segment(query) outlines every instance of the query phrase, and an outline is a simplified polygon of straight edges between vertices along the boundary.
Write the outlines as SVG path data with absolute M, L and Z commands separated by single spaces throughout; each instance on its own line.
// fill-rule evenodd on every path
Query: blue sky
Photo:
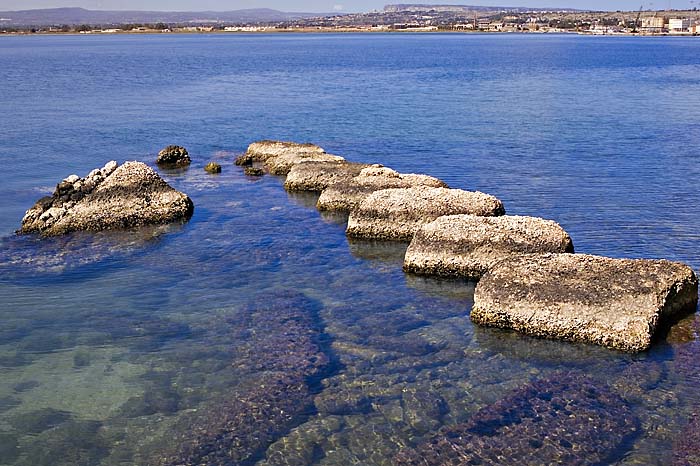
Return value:
M 77 6 L 90 9 L 99 9 L 122 10 L 128 9 L 141 10 L 192 11 L 215 10 L 222 11 L 249 8 L 271 8 L 286 11 L 299 11 L 320 12 L 341 11 L 350 12 L 380 9 L 387 3 L 422 3 L 467 4 L 499 6 L 564 7 L 585 9 L 608 10 L 637 10 L 642 3 L 645 9 L 683 8 L 700 7 L 700 0 L 672 0 L 615 0 L 611 1 L 599 0 L 494 0 L 440 1 L 426 1 L 358 0 L 299 0 L 295 1 L 275 0 L 0 0 L 0 10 L 11 10 L 41 8 L 50 8 L 66 6 Z

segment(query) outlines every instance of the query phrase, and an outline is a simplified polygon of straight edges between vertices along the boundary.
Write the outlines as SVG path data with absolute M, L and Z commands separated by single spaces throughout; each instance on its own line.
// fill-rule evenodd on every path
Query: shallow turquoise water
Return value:
M 442 427 L 460 423 L 532 380 L 572 370 L 620 393 L 640 426 L 638 433 L 609 456 L 614 464 L 667 464 L 689 414 L 700 405 L 697 323 L 691 315 L 648 353 L 632 356 L 588 346 L 545 341 L 472 326 L 468 318 L 474 286 L 460 281 L 422 279 L 401 273 L 402 245 L 350 242 L 344 236 L 344 219 L 317 213 L 313 196 L 285 194 L 280 178 L 247 179 L 232 161 L 253 140 L 268 138 L 314 142 L 353 161 L 382 163 L 400 171 L 425 173 L 442 178 L 452 186 L 489 192 L 502 199 L 509 213 L 544 216 L 561 222 L 573 238 L 577 251 L 619 257 L 661 257 L 686 262 L 698 270 L 700 106 L 700 41 L 690 38 L 598 38 L 565 36 L 395 35 L 170 36 L 50 37 L 3 37 L 0 41 L 0 167 L 3 171 L 0 256 L 0 464 L 157 464 L 198 423 L 197 415 L 261 390 L 273 358 L 263 336 L 276 343 L 279 329 L 249 315 L 284 315 L 290 290 L 304 297 L 289 299 L 314 315 L 319 346 L 331 360 L 311 386 L 310 403 L 247 460 L 272 464 L 388 464 L 399 450 L 419 444 Z M 158 150 L 171 142 L 187 146 L 195 161 L 189 170 L 161 173 L 174 187 L 191 195 L 197 209 L 187 225 L 120 234 L 80 235 L 43 241 L 13 236 L 26 208 L 71 172 L 82 176 L 111 159 L 153 161 Z M 225 168 L 219 177 L 203 173 L 202 166 L 214 158 Z

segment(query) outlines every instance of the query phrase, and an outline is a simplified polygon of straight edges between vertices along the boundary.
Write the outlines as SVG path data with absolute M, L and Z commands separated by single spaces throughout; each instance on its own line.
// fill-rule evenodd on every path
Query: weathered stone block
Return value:
M 636 352 L 648 349 L 656 330 L 664 323 L 696 309 L 698 296 L 698 280 L 692 269 L 684 264 L 663 260 L 617 259 L 577 254 L 544 254 L 519 256 L 501 261 L 483 276 L 476 288 L 471 319 L 477 324 L 512 329 L 535 336 L 598 344 L 623 351 Z
M 453 215 L 440 217 L 430 223 L 423 225 L 416 233 L 407 250 L 404 261 L 404 271 L 427 275 L 450 276 L 459 276 L 477 280 L 492 266 L 502 259 L 518 254 L 527 253 L 558 253 L 573 252 L 573 245 L 570 237 L 556 222 L 534 217 L 512 216 L 487 217 L 468 215 Z
M 284 187 L 289 191 L 309 191 L 320 192 L 332 185 L 341 182 L 348 181 L 359 174 L 359 173 L 369 165 L 343 161 L 304 161 L 293 166 L 287 175 Z
M 448 185 L 436 178 L 430 176 L 418 174 L 402 174 L 382 165 L 373 165 L 364 169 L 354 178 L 336 183 L 330 186 L 321 193 L 317 205 L 320 210 L 337 211 L 344 211 L 349 212 L 355 208 L 368 196 L 372 193 L 380 190 L 392 188 L 407 188 L 417 186 L 442 187 L 447 189 Z
M 348 236 L 389 240 L 411 240 L 414 234 L 422 225 L 430 222 L 441 216 L 456 214 L 468 214 L 486 216 L 496 216 L 506 213 L 500 200 L 488 194 L 453 189 L 419 186 L 411 188 L 396 188 L 377 191 L 369 195 L 350 215 L 346 232 Z

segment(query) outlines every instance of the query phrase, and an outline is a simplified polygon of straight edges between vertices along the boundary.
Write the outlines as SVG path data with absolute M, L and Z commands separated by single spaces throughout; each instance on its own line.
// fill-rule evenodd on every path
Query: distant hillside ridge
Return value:
M 265 23 L 286 21 L 306 18 L 328 16 L 322 13 L 292 13 L 263 8 L 257 9 L 245 9 L 221 12 L 208 11 L 196 12 L 138 11 L 124 11 L 92 10 L 80 8 L 53 8 L 51 9 L 39 9 L 12 11 L 0 11 L 0 25 L 19 26 L 74 25 L 84 24 L 101 25 L 110 25 L 134 23 L 156 23 L 160 22 L 181 24 L 188 23 L 199 24 L 214 23 Z
M 572 12 L 581 11 L 569 8 L 542 8 L 520 7 L 464 5 L 448 5 L 426 4 L 389 4 L 384 7 L 384 12 L 388 13 L 409 12 L 425 12 L 429 11 L 448 12 L 462 13 L 477 12 L 499 12 L 503 11 L 514 12 L 527 12 L 531 11 L 535 12 L 542 11 Z

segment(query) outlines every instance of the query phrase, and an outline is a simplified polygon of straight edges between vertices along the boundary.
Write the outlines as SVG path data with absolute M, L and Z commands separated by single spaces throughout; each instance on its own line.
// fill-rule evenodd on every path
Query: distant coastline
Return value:
M 567 33 L 600 35 L 647 36 L 677 35 L 682 36 L 700 35 L 700 12 L 697 8 L 690 10 L 645 10 L 641 7 L 635 11 L 584 11 L 583 10 L 446 5 L 400 4 L 385 6 L 383 10 L 359 13 L 291 13 L 264 9 L 217 12 L 108 11 L 67 8 L 0 12 L 0 35 L 35 34 L 146 34 L 179 33 L 360 33 L 391 32 L 440 33 L 451 32 L 474 33 Z

